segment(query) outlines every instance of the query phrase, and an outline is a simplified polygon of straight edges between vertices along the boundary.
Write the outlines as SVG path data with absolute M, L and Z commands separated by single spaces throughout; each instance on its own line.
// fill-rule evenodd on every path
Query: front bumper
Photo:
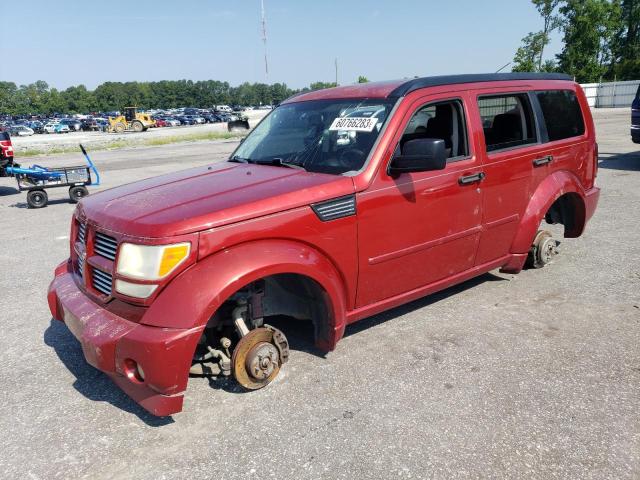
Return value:
M 48 289 L 48 302 L 53 318 L 64 322 L 75 337 L 80 341 L 86 361 L 106 374 L 135 401 L 152 414 L 159 416 L 171 415 L 182 410 L 184 392 L 187 386 L 188 374 L 196 344 L 200 337 L 203 328 L 187 329 L 176 329 L 152 327 L 129 321 L 111 312 L 89 299 L 75 282 L 81 280 L 71 271 L 69 262 L 65 262 L 56 268 L 55 277 Z M 144 372 L 144 380 L 137 376 L 130 365 L 140 364 Z

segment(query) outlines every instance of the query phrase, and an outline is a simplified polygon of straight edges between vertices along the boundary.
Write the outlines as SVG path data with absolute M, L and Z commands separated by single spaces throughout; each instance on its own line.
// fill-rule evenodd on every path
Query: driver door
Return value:
M 387 172 L 387 167 L 392 158 L 386 160 L 369 188 L 357 194 L 359 253 L 359 279 L 356 303 L 359 308 L 432 284 L 473 267 L 481 228 L 481 193 L 479 185 L 482 178 L 481 165 L 473 150 L 468 128 L 465 102 L 462 97 L 439 98 L 432 95 L 417 100 L 408 111 L 394 140 L 397 152 L 401 152 L 404 142 L 414 138 L 443 138 L 448 154 L 447 164 L 444 170 L 404 173 L 392 177 Z

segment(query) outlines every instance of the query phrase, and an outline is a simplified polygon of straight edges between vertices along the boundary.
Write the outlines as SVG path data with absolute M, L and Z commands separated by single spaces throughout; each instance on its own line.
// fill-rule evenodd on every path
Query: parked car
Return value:
M 95 118 L 89 117 L 86 118 L 82 120 L 81 121 L 81 130 L 84 131 L 98 131 L 100 130 L 100 126 Z
M 65 119 L 61 119 L 59 123 L 68 127 L 70 131 L 80 131 L 82 127 L 82 123 L 78 120 L 74 119 L 66 118 Z
M 632 111 L 631 124 L 631 135 L 633 143 L 640 143 L 640 86 L 639 86 L 634 100 L 631 107 Z
M 167 126 L 180 126 L 181 124 L 181 123 L 178 119 L 171 117 L 165 117 L 164 120 L 167 124 Z
M 50 122 L 45 125 L 44 128 L 45 133 L 49 134 L 56 133 L 69 133 L 70 131 L 69 127 L 67 125 L 57 122 Z
M 261 389 L 275 378 L 290 354 L 285 332 L 268 325 L 275 316 L 283 326 L 304 319 L 313 322 L 317 349 L 331 351 L 344 334 L 346 325 L 498 268 L 507 273 L 519 273 L 527 263 L 534 268 L 550 264 L 557 252 L 557 242 L 543 227 L 543 222 L 564 225 L 564 237 L 580 237 L 597 206 L 597 150 L 594 125 L 584 91 L 565 74 L 518 74 L 441 76 L 347 86 L 301 94 L 281 103 L 252 131 L 225 162 L 116 187 L 82 199 L 71 221 L 70 256 L 57 267 L 47 295 L 52 318 L 63 321 L 81 342 L 86 361 L 107 374 L 135 400 L 156 416 L 180 412 L 189 373 L 233 377 L 247 390 Z
M 168 126 L 168 123 L 163 119 L 159 117 L 153 117 L 155 121 L 155 127 L 164 127 Z
M 30 136 L 34 134 L 34 130 L 24 125 L 14 125 L 10 127 L 9 126 L 8 132 L 13 136 Z
M 33 130 L 35 134 L 39 134 L 44 133 L 44 125 L 42 122 L 38 121 L 30 121 L 25 124 L 25 125 Z
M 195 123 L 191 116 L 185 115 L 180 115 L 175 117 L 179 122 L 180 120 L 181 125 L 192 125 Z

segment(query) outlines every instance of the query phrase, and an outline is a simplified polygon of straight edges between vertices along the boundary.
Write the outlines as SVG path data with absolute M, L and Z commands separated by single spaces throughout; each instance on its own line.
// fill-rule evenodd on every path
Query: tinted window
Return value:
M 525 145 L 537 142 L 537 138 L 531 106 L 526 94 L 515 94 L 499 96 L 481 97 L 477 100 L 482 120 L 487 151 L 492 151 Z
M 400 142 L 401 149 L 406 141 L 418 138 L 438 138 L 444 140 L 448 158 L 464 157 L 468 155 L 466 128 L 463 109 L 460 101 L 447 101 L 428 105 L 421 108 L 413 115 L 406 128 Z
M 553 91 L 543 91 L 537 92 L 538 99 L 540 104 L 546 125 L 549 141 L 559 140 L 577 136 L 584 134 L 584 123 L 580 106 L 574 92 L 566 90 L 555 90 Z

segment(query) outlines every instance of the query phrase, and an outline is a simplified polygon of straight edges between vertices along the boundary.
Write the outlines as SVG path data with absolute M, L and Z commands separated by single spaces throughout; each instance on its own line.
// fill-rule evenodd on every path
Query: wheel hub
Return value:
M 279 330 L 269 326 L 265 326 L 250 331 L 241 338 L 233 352 L 232 359 L 232 368 L 234 376 L 239 383 L 247 389 L 254 390 L 262 388 L 275 379 L 279 372 L 281 365 L 287 361 L 288 355 L 288 345 L 284 336 Z
M 546 264 L 550 263 L 557 253 L 557 245 L 555 240 L 550 237 L 546 237 L 539 247 L 539 258 L 541 263 L 546 265 Z
M 262 342 L 251 349 L 248 354 L 245 363 L 246 369 L 250 376 L 259 381 L 263 381 L 272 375 L 274 370 L 279 367 L 279 354 L 275 346 L 270 343 Z

